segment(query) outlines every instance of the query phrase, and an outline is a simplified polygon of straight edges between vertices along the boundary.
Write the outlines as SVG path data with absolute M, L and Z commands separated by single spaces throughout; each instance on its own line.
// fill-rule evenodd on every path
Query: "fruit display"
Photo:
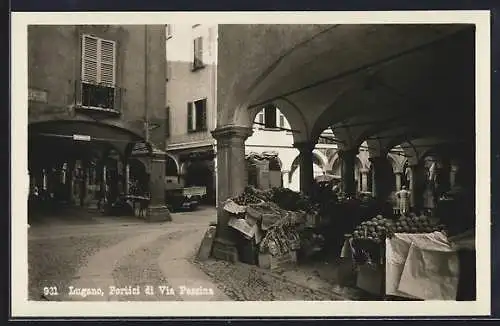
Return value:
M 437 231 L 445 231 L 445 225 L 437 225 L 426 216 L 403 216 L 396 221 L 386 218 L 381 215 L 377 215 L 377 216 L 367 221 L 362 222 L 359 226 L 356 227 L 352 235 L 354 239 L 370 240 L 376 243 L 382 243 L 387 238 L 391 238 L 394 233 L 429 233 Z
M 426 216 L 403 216 L 395 222 L 394 226 L 393 233 L 428 233 L 438 231 L 445 231 L 445 226 L 441 224 L 437 225 Z
M 352 235 L 354 239 L 370 240 L 376 243 L 381 243 L 388 237 L 393 233 L 394 223 L 391 219 L 385 218 L 381 215 L 377 215 L 377 216 L 367 221 L 362 222 L 358 227 L 356 227 Z

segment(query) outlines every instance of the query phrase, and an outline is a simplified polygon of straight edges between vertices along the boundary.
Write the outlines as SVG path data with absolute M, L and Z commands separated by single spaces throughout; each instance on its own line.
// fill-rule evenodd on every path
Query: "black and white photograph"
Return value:
M 462 12 L 376 13 L 283 13 L 277 17 L 268 13 L 91 13 L 19 13 L 13 16 L 13 144 L 12 263 L 13 312 L 28 315 L 110 315 L 137 316 L 143 314 L 168 316 L 331 315 L 365 316 L 370 314 L 407 315 L 488 315 L 490 307 L 489 202 L 489 180 L 489 11 Z

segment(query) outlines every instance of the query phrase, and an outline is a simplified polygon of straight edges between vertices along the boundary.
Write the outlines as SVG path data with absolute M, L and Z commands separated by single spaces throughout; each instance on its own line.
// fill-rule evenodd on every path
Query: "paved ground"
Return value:
M 253 266 L 210 260 L 197 263 L 194 258 L 202 238 L 210 223 L 216 220 L 215 208 L 202 208 L 194 212 L 172 213 L 173 221 L 161 223 L 145 223 L 137 219 L 124 217 L 105 217 L 74 212 L 37 220 L 28 230 L 29 296 L 29 300 L 65 300 L 104 301 L 235 300 L 342 300 L 340 295 L 325 284 L 316 282 L 310 278 L 304 279 L 303 274 L 298 273 L 279 276 Z

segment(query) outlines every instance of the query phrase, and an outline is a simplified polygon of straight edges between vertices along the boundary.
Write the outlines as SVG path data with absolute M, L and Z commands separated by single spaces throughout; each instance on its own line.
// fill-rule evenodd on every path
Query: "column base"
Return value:
M 235 263 L 235 262 L 239 261 L 238 252 L 236 245 L 233 241 L 219 237 L 216 237 L 213 243 L 212 252 L 212 258 L 231 262 Z
M 148 207 L 146 216 L 144 218 L 146 222 L 159 222 L 172 221 L 171 213 L 167 207 L 158 205 L 159 206 L 152 206 Z

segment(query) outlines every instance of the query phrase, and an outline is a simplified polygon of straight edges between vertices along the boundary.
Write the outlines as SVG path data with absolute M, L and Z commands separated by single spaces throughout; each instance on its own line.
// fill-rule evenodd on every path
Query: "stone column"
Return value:
M 384 186 L 385 176 L 384 169 L 384 165 L 388 163 L 386 157 L 373 157 L 369 159 L 372 165 L 373 178 L 372 185 L 372 190 L 373 196 L 378 198 L 382 196 L 385 196 L 384 191 L 385 191 Z M 384 198 L 379 198 L 382 199 Z
M 130 166 L 128 162 L 129 161 L 127 161 L 124 168 L 125 168 L 124 174 L 125 178 L 124 191 L 126 195 L 128 195 L 130 190 Z
M 410 181 L 409 190 L 411 194 L 410 205 L 415 209 L 417 208 L 418 204 L 417 200 L 418 196 L 416 192 L 417 191 L 418 171 L 418 165 L 414 164 L 415 165 L 409 165 L 410 171 Z
M 367 192 L 368 190 L 368 184 L 369 170 L 367 169 L 362 169 L 360 170 L 361 176 L 360 174 L 361 180 L 361 191 L 363 192 Z
M 395 172 L 395 180 L 396 192 L 400 190 L 401 190 L 402 184 L 402 172 Z
M 341 166 L 342 186 L 343 190 L 347 195 L 352 196 L 356 194 L 355 171 L 355 160 L 358 153 L 358 149 L 351 149 L 349 150 L 339 150 L 338 153 L 339 157 L 341 160 Z
M 289 171 L 283 171 L 282 174 L 282 187 L 287 188 L 289 185 Z
M 299 143 L 295 143 L 294 147 L 298 149 L 300 153 L 299 156 L 300 176 L 300 191 L 305 194 L 310 194 L 312 187 L 314 178 L 313 167 L 313 154 L 312 152 L 315 146 L 315 144 L 311 142 L 303 142 Z
M 72 204 L 74 203 L 75 191 L 75 173 L 76 165 L 74 160 L 68 164 L 68 168 L 69 188 L 69 194 L 68 198 L 70 203 Z
M 231 233 L 229 229 L 228 222 L 230 217 L 223 209 L 223 204 L 228 198 L 235 197 L 241 194 L 247 184 L 247 175 L 245 156 L 245 140 L 253 133 L 250 128 L 239 126 L 222 126 L 211 132 L 217 143 L 217 150 L 216 154 L 217 164 L 217 205 L 218 209 L 217 218 L 217 237 L 216 241 L 223 242 L 231 241 Z
M 152 150 L 154 151 L 148 155 L 147 160 L 149 175 L 149 188 L 150 200 L 146 219 L 148 222 L 165 221 L 171 221 L 171 216 L 169 211 L 165 204 L 165 164 L 166 158 L 164 152 Z
M 459 169 L 458 165 L 451 165 L 450 170 L 450 175 L 449 180 L 450 184 L 450 188 L 452 188 L 456 186 L 456 176 Z

